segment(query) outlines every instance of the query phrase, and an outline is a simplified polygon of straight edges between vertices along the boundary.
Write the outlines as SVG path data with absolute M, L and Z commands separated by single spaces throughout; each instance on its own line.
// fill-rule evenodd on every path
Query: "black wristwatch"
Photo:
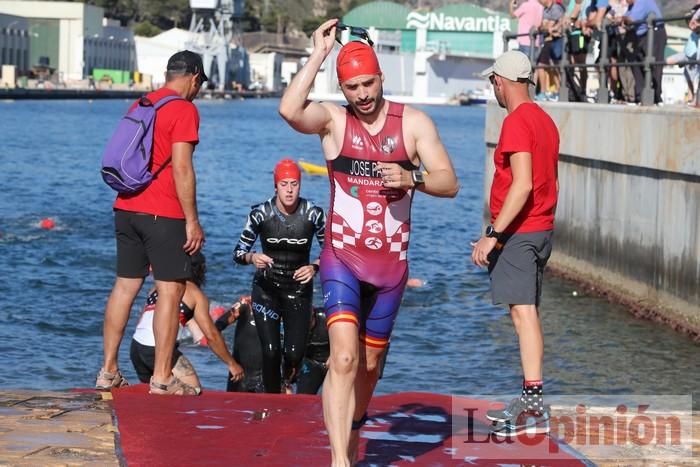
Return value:
M 413 170 L 411 173 L 412 180 L 414 184 L 414 186 L 420 184 L 424 184 L 424 178 L 423 173 L 419 170 Z
M 501 233 L 496 231 L 492 224 L 490 224 L 486 227 L 485 232 L 485 236 L 489 238 L 493 238 L 500 239 Z
M 319 265 L 315 263 L 311 263 L 312 268 L 313 266 L 314 272 L 314 273 L 318 273 L 320 268 L 320 266 Z

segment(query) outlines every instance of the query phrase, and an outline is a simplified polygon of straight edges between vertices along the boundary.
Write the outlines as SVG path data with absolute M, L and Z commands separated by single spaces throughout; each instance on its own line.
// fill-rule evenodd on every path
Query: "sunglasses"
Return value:
M 350 35 L 361 38 L 362 40 L 366 41 L 369 46 L 373 47 L 374 43 L 370 38 L 368 30 L 364 28 L 360 27 L 350 26 L 340 22 L 335 25 L 337 31 L 349 30 Z M 337 35 L 335 40 L 342 46 L 344 46 Z
M 494 85 L 495 83 L 495 74 L 490 74 L 488 78 L 491 84 Z

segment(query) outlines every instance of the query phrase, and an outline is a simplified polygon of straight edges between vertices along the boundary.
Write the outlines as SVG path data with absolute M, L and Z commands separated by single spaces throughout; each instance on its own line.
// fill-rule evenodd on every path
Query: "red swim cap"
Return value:
M 377 57 L 372 47 L 360 41 L 352 41 L 342 47 L 337 57 L 336 64 L 338 79 L 340 83 L 361 75 L 372 75 L 381 73 Z
M 288 159 L 284 159 L 279 161 L 275 167 L 274 172 L 274 180 L 275 186 L 281 179 L 292 178 L 297 180 L 301 180 L 301 173 L 299 168 L 295 161 Z

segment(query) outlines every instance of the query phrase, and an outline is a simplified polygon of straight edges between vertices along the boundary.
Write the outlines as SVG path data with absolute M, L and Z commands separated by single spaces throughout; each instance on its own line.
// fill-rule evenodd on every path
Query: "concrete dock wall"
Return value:
M 556 219 L 554 253 L 550 262 L 552 266 L 575 278 L 588 283 L 632 306 L 643 310 L 642 314 L 667 322 L 696 336 L 700 335 L 700 111 L 682 108 L 648 108 L 623 106 L 552 103 L 542 105 L 558 126 L 561 136 L 559 170 L 560 191 Z M 488 216 L 488 199 L 493 172 L 493 156 L 505 111 L 492 102 L 487 108 L 485 138 L 486 144 L 485 215 Z

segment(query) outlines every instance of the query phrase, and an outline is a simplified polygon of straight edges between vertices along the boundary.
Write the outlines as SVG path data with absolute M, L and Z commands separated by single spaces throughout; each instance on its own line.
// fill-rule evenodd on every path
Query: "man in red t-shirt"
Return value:
M 128 384 L 118 368 L 118 351 L 133 303 L 151 267 L 159 297 L 154 315 L 155 353 L 154 371 L 149 392 L 157 394 L 195 394 L 194 389 L 179 381 L 172 374 L 172 354 L 177 336 L 179 305 L 185 290 L 185 282 L 192 275 L 191 257 L 201 249 L 204 241 L 204 233 L 199 223 L 196 200 L 195 175 L 192 162 L 195 146 L 198 142 L 199 114 L 192 102 L 206 79 L 201 57 L 189 50 L 175 53 L 168 61 L 165 86 L 145 96 L 153 103 L 171 94 L 182 97 L 166 104 L 159 109 L 156 117 L 153 136 L 152 173 L 159 173 L 144 190 L 135 194 L 119 194 L 114 204 L 117 251 L 117 278 L 106 306 L 103 332 L 104 340 L 104 361 L 96 381 L 96 389 L 107 390 Z
M 551 253 L 554 217 L 558 193 L 557 168 L 559 148 L 559 135 L 556 126 L 550 117 L 530 99 L 531 67 L 529 59 L 520 51 L 509 51 L 500 56 L 491 67 L 484 72 L 491 82 L 499 105 L 507 110 L 508 114 L 503 122 L 499 141 L 494 153 L 495 172 L 490 197 L 491 222 L 482 238 L 473 245 L 472 259 L 475 265 L 488 267 L 494 304 L 507 304 L 519 338 L 521 360 L 524 376 L 522 395 L 516 398 L 503 410 L 489 410 L 486 417 L 494 422 L 493 433 L 502 436 L 513 436 L 523 433 L 547 432 L 549 428 L 549 414 L 544 405 L 542 379 L 543 339 L 538 309 L 544 267 Z

